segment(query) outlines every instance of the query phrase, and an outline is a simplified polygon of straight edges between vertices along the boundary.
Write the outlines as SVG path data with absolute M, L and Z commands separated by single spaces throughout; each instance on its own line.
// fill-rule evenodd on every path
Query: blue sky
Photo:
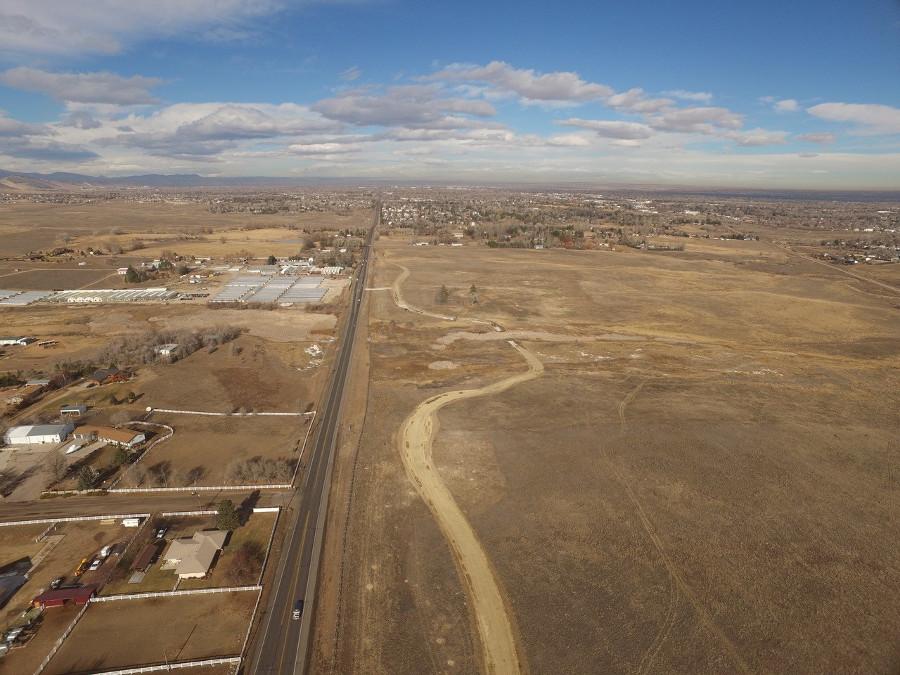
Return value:
M 197 0 L 130 2 L 115 0 L 4 0 L 0 7 L 0 168 L 19 171 L 72 171 L 91 174 L 190 173 L 213 176 L 351 177 L 427 181 L 572 181 L 717 186 L 900 189 L 900 0 L 829 3 L 793 0 L 734 3 L 717 0 L 670 1 L 430 2 L 423 0 Z

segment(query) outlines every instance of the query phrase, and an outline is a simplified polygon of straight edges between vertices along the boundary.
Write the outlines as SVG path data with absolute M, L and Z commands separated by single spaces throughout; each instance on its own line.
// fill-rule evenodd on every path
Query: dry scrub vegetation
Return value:
M 471 672 L 479 668 L 480 651 L 453 559 L 430 513 L 409 484 L 396 443 L 396 430 L 415 405 L 441 390 L 480 387 L 526 368 L 505 340 L 512 337 L 528 345 L 546 366 L 542 377 L 494 396 L 450 404 L 439 412 L 433 459 L 486 549 L 512 608 L 524 659 L 532 672 L 893 672 L 900 663 L 896 637 L 900 632 L 900 453 L 897 295 L 758 242 L 709 242 L 685 253 L 533 251 L 415 247 L 381 240 L 371 287 L 388 287 L 404 265 L 411 270 L 402 295 L 413 306 L 458 317 L 455 323 L 401 310 L 386 291 L 370 293 L 370 386 L 366 421 L 355 461 L 336 652 L 326 655 L 335 671 L 412 672 L 427 664 L 432 671 Z M 466 318 L 490 319 L 507 328 L 499 334 Z M 898 266 L 892 266 L 884 280 L 898 286 Z M 446 302 L 438 303 L 440 287 L 448 287 Z

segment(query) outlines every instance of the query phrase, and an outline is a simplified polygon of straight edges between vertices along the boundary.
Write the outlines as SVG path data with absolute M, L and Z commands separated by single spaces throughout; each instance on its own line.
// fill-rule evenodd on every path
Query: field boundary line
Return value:
M 90 603 L 93 598 L 91 598 L 79 612 L 61 636 L 56 642 L 53 647 L 43 661 L 39 666 L 34 675 L 39 675 L 46 667 L 58 651 L 66 639 L 70 634 L 90 605 Z
M 295 467 L 291 482 L 292 488 L 296 480 L 297 476 L 306 448 L 309 436 L 314 425 L 316 416 L 316 411 L 311 411 L 312 417 L 308 426 L 306 435 L 298 458 Z
M 287 490 L 293 487 L 291 483 L 281 484 L 243 485 L 213 486 L 174 487 L 138 488 L 110 488 L 105 492 L 118 494 L 123 493 L 154 493 L 177 492 L 223 491 L 246 490 L 277 489 Z
M 302 416 L 315 415 L 316 411 L 304 412 L 272 412 L 262 411 L 240 412 L 220 412 L 202 411 L 156 408 L 151 408 L 148 412 L 149 415 L 155 412 L 174 414 L 186 414 L 206 416 L 237 417 L 272 416 L 293 416 L 298 417 Z
M 136 675 L 142 673 L 156 672 L 168 670 L 230 664 L 239 664 L 241 660 L 240 657 L 223 657 L 201 660 L 177 662 L 147 666 L 141 666 L 123 669 L 108 671 L 102 671 L 104 675 Z
M 77 522 L 95 520 L 104 520 L 109 519 L 111 520 L 133 518 L 149 518 L 151 514 L 147 513 L 132 514 L 101 515 L 91 516 L 59 517 L 52 518 L 36 519 L 14 521 L 0 522 L 0 527 L 7 526 L 15 526 L 39 524 L 46 524 L 64 522 Z
M 156 423 L 144 421 L 131 421 L 126 424 L 141 424 L 153 427 L 160 427 L 168 430 L 167 434 L 155 440 L 141 453 L 139 457 L 124 470 L 112 483 L 108 489 L 113 489 L 128 473 L 135 466 L 158 444 L 172 437 L 175 432 L 171 426 L 160 423 Z
M 258 509 L 254 508 L 252 512 L 277 512 L 275 522 L 273 525 L 257 584 L 260 588 L 248 626 L 247 632 L 242 645 L 239 657 L 239 663 L 243 662 L 253 629 L 262 595 L 262 583 L 270 554 L 281 513 L 280 507 L 265 507 Z
M 232 592 L 262 591 L 262 586 L 258 584 L 250 586 L 228 587 L 166 591 L 138 593 L 134 594 L 122 594 L 107 596 L 100 596 L 92 598 L 92 602 L 112 602 L 126 600 L 147 599 L 165 597 L 174 597 Z

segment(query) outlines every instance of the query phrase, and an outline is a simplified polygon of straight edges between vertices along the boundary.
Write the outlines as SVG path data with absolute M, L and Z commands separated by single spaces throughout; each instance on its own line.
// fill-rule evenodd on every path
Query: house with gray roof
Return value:
M 214 530 L 197 531 L 191 538 L 181 538 L 173 540 L 164 558 L 164 568 L 174 568 L 175 573 L 180 579 L 201 578 L 208 573 L 219 551 L 223 548 L 228 535 L 228 531 Z

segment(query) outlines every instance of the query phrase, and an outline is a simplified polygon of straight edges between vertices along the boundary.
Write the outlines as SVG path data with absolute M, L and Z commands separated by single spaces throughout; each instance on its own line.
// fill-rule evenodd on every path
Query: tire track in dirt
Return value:
M 408 311 L 448 321 L 455 321 L 456 317 L 449 316 L 431 312 L 409 304 L 402 298 L 401 289 L 402 284 L 410 274 L 410 270 L 405 266 L 395 262 L 390 263 L 398 267 L 402 270 L 400 275 L 395 279 L 391 286 L 391 291 L 394 302 L 400 307 Z
M 731 659 L 735 667 L 742 673 L 749 673 L 750 669 L 731 640 L 714 621 L 704 605 L 691 587 L 683 578 L 678 568 L 668 554 L 649 517 L 627 479 L 610 458 L 602 442 L 600 448 L 601 455 L 622 486 L 638 516 L 646 533 L 663 562 L 672 580 L 685 598 L 689 601 L 702 623 L 716 638 Z M 671 629 L 669 618 L 670 613 L 668 610 L 659 633 L 642 660 L 640 673 L 651 665 Z M 633 401 L 643 386 L 641 381 L 622 401 L 619 406 L 619 413 L 621 424 L 620 436 L 626 431 L 625 410 L 628 404 Z M 673 603 L 670 595 L 669 611 L 673 609 Z M 649 661 L 645 662 L 649 655 Z
M 408 477 L 434 516 L 450 548 L 469 599 L 472 614 L 478 629 L 485 671 L 489 673 L 519 673 L 524 671 L 524 657 L 520 655 L 510 610 L 507 606 L 489 559 L 470 524 L 439 475 L 432 461 L 432 444 L 438 428 L 437 412 L 440 408 L 455 401 L 496 394 L 541 375 L 544 369 L 542 362 L 529 350 L 510 340 L 511 344 L 528 363 L 526 371 L 479 389 L 451 391 L 436 395 L 419 404 L 401 426 L 399 436 L 401 454 Z

